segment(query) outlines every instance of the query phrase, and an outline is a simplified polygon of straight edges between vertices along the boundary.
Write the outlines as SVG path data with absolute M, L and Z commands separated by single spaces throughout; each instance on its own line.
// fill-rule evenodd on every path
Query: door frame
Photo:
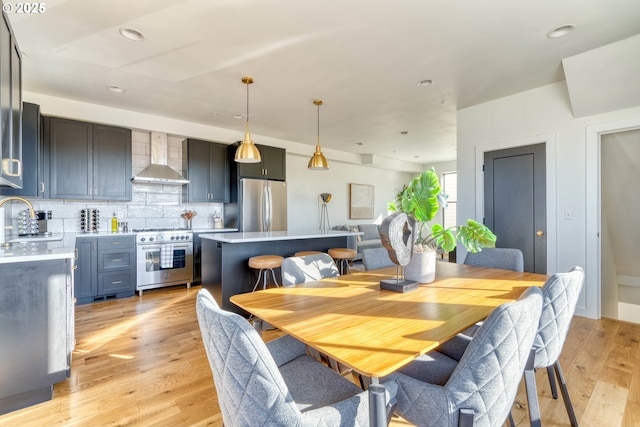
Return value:
M 601 319 L 601 240 L 600 236 L 601 226 L 601 136 L 607 134 L 640 129 L 640 117 L 618 120 L 602 124 L 586 126 L 586 239 L 585 292 L 586 302 L 586 317 Z
M 556 215 L 556 143 L 557 135 L 553 133 L 548 133 L 498 141 L 475 145 L 475 168 L 476 200 L 475 204 L 476 210 L 476 218 L 480 219 L 484 218 L 484 175 L 483 168 L 485 152 L 493 151 L 541 143 L 545 143 L 546 205 L 547 267 L 547 273 L 556 273 L 557 263 L 556 250 L 557 246 Z M 459 256 L 459 259 L 464 259 L 464 256 Z

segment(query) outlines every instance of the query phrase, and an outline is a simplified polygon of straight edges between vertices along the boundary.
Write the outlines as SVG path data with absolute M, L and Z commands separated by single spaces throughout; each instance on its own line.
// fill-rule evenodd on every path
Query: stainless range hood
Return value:
M 167 165 L 167 134 L 158 132 L 151 132 L 151 164 L 148 166 L 131 180 L 135 183 L 145 183 L 171 185 L 181 185 L 188 184 L 189 180 L 185 179 L 182 175 Z

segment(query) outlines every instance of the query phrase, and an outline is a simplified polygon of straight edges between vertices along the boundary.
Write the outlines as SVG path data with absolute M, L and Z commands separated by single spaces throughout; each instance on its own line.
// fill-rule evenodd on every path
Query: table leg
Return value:
M 387 409 L 385 393 L 385 388 L 379 383 L 378 378 L 372 378 L 371 381 L 372 382 L 368 389 L 369 396 L 370 416 L 370 427 L 384 427 L 388 426 Z

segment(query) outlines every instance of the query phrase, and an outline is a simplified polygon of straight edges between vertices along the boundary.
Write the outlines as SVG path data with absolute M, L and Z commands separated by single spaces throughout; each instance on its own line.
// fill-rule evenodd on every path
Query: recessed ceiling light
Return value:
M 552 29 L 547 33 L 547 37 L 550 38 L 557 38 L 565 36 L 569 34 L 575 30 L 574 26 L 570 24 L 565 24 Z
M 234 114 L 232 117 L 235 119 L 243 119 L 244 117 L 243 115 L 239 114 Z
M 363 142 L 356 142 L 356 145 L 361 146 L 365 145 L 364 144 Z
M 115 85 L 110 85 L 106 87 L 109 90 L 116 93 L 123 93 L 127 91 L 123 88 L 119 86 Z
M 406 131 L 400 131 L 400 134 L 402 135 L 406 135 L 410 132 Z
M 213 112 L 211 113 L 213 117 L 217 117 L 218 113 L 217 112 Z
M 419 86 L 430 86 L 434 84 L 434 81 L 429 79 L 425 79 L 425 80 L 418 81 L 417 84 Z
M 414 155 L 413 158 L 418 158 L 421 156 L 417 155 Z
M 119 31 L 121 35 L 129 40 L 134 41 L 142 41 L 146 38 L 145 37 L 140 31 L 130 28 L 121 28 Z

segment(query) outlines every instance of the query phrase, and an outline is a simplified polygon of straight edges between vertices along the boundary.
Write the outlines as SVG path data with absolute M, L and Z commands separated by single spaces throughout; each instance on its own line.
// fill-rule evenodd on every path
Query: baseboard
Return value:
M 636 323 L 640 324 L 640 305 L 618 302 L 618 320 Z

